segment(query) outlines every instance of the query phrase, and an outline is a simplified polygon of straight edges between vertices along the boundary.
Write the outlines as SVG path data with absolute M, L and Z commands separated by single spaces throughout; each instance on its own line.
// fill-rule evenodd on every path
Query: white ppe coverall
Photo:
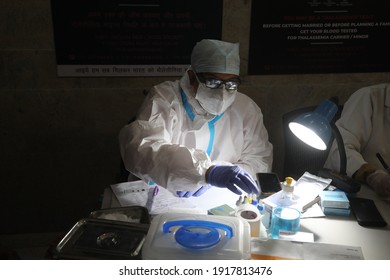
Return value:
M 172 191 L 194 191 L 207 184 L 205 180 L 205 173 L 210 166 L 218 164 L 237 165 L 243 168 L 255 178 L 256 172 L 269 172 L 272 167 L 273 146 L 268 139 L 268 133 L 263 123 L 263 115 L 256 103 L 247 96 L 238 92 L 232 105 L 222 115 L 214 116 L 206 113 L 194 97 L 193 91 L 186 73 L 180 80 L 163 82 L 151 89 L 138 113 L 135 121 L 123 127 L 119 134 L 120 150 L 126 169 L 139 178 L 147 182 L 153 182 Z

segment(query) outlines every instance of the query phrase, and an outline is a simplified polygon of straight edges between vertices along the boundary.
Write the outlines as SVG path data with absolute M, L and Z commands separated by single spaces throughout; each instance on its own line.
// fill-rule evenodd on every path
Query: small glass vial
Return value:
M 289 206 L 293 204 L 294 202 L 294 179 L 291 177 L 286 177 L 284 182 L 281 185 L 282 190 L 281 195 L 279 201 L 279 205 L 282 206 Z

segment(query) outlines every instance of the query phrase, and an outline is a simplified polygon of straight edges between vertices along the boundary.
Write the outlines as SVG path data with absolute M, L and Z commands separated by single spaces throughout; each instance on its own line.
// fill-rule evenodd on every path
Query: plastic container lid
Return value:
M 134 224 L 126 222 L 103 219 L 86 218 L 77 222 L 58 244 L 55 251 L 55 257 L 61 259 L 141 259 L 141 249 L 144 242 L 149 228 L 149 224 Z

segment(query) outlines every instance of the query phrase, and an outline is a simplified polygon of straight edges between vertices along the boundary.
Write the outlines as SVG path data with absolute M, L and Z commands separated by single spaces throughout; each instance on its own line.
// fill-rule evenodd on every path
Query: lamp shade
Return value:
M 340 161 L 340 169 L 339 174 L 330 169 L 323 168 L 318 171 L 318 176 L 332 179 L 332 185 L 344 192 L 351 193 L 357 193 L 360 189 L 360 184 L 352 178 L 348 177 L 346 171 L 346 167 L 347 163 L 346 158 L 346 153 L 343 140 L 340 132 L 336 124 L 332 121 L 338 110 L 338 99 L 335 97 L 331 99 L 321 102 L 317 108 L 313 112 L 300 115 L 294 121 L 289 123 L 289 127 L 293 134 L 307 144 L 317 149 L 326 150 L 331 137 L 333 135 L 336 141 L 339 153 Z
M 338 106 L 330 100 L 323 100 L 319 105 L 313 112 L 306 113 L 299 116 L 293 121 L 289 123 L 289 127 L 293 134 L 301 140 L 314 148 L 321 150 L 326 150 L 332 135 L 332 128 L 330 124 L 338 110 Z

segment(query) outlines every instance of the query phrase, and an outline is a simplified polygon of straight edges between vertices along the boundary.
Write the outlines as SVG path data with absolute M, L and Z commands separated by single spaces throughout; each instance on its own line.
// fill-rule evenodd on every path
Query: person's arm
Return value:
M 122 128 L 119 134 L 120 150 L 122 158 L 127 169 L 135 175 L 145 181 L 153 181 L 159 185 L 165 187 L 169 186 L 173 192 L 174 190 L 187 191 L 194 191 L 206 183 L 205 178 L 206 171 L 211 165 L 211 161 L 205 152 L 200 150 L 190 149 L 181 145 L 172 143 L 172 139 L 175 129 L 180 129 L 177 125 L 181 120 L 183 112 L 178 99 L 173 91 L 178 90 L 170 83 L 165 83 L 158 87 L 154 87 L 150 92 L 145 101 L 138 115 L 138 120 Z M 162 93 L 169 90 L 172 94 Z
M 384 103 L 377 97 L 370 94 L 371 87 L 367 87 L 359 90 L 353 94 L 345 104 L 342 115 L 337 124 L 344 141 L 347 158 L 347 175 L 350 176 L 364 184 L 366 184 L 374 189 L 376 193 L 382 197 L 386 197 L 390 196 L 390 175 L 385 171 L 379 168 L 373 162 L 373 149 L 382 149 L 381 145 L 375 148 L 373 143 L 382 143 L 380 142 L 369 142 L 376 138 L 387 137 L 385 136 L 373 135 L 377 133 L 382 133 L 382 131 L 373 132 L 374 130 L 373 126 L 376 120 L 382 120 L 382 114 L 380 110 Z M 337 147 L 333 144 L 330 156 L 332 160 L 333 166 L 339 167 L 339 159 Z M 371 156 L 371 161 L 365 158 L 362 154 L 363 152 L 367 158 Z M 374 90 L 382 90 L 379 87 Z

